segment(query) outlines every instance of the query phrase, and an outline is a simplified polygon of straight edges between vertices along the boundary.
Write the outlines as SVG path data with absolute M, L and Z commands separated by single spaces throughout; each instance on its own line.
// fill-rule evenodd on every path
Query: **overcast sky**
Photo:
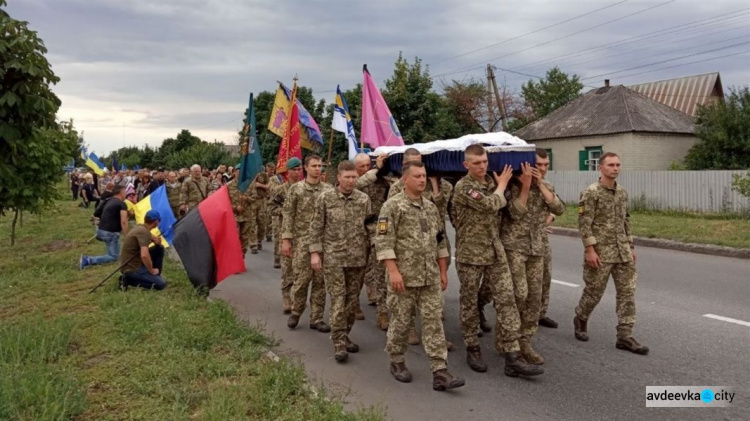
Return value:
M 331 102 L 337 83 L 345 90 L 362 81 L 361 66 L 366 62 L 379 87 L 391 75 L 399 50 L 411 61 L 417 55 L 429 66 L 438 88 L 441 81 L 483 78 L 487 62 L 499 67 L 496 74 L 514 91 L 532 76 L 542 76 L 551 65 L 581 76 L 588 90 L 609 78 L 613 84 L 631 84 L 718 71 L 725 87 L 750 84 L 750 3 L 746 1 L 551 1 L 376 1 L 104 0 L 9 0 L 7 9 L 13 18 L 29 21 L 31 28 L 39 32 L 49 51 L 47 56 L 61 81 L 54 89 L 63 104 L 58 115 L 62 119 L 72 118 L 92 150 L 102 155 L 123 146 L 148 144 L 155 146 L 185 128 L 204 139 L 235 143 L 249 92 L 276 90 L 276 79 L 290 84 L 295 72 L 301 83 L 314 89 L 316 97 Z

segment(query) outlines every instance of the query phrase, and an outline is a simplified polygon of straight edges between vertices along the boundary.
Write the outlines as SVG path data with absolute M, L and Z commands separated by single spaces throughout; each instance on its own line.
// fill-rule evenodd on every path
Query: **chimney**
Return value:
M 610 81 L 609 79 L 605 79 L 604 82 L 604 86 L 606 87 L 610 87 Z

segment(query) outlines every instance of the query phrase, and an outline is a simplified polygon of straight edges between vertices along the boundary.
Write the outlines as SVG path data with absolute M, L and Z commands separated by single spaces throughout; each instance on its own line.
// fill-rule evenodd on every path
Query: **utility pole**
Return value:
M 491 83 L 494 93 L 500 114 L 500 119 L 502 126 L 503 131 L 507 131 L 506 119 L 506 115 L 503 101 L 500 96 L 494 73 L 493 65 L 487 64 L 487 70 L 488 84 Z

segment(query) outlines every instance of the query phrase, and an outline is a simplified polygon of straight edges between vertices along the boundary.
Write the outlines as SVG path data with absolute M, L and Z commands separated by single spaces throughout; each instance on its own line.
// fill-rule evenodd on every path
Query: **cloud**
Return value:
M 235 143 L 249 91 L 274 90 L 276 79 L 289 83 L 296 73 L 302 84 L 320 92 L 315 95 L 329 102 L 337 83 L 346 89 L 361 81 L 361 66 L 365 62 L 379 85 L 392 74 L 393 64 L 401 50 L 409 60 L 418 55 L 434 75 L 448 74 L 443 79 L 483 78 L 486 63 L 532 75 L 542 75 L 553 65 L 585 77 L 611 72 L 731 44 L 727 39 L 750 40 L 748 5 L 743 2 L 676 2 L 624 18 L 659 2 L 622 2 L 604 10 L 509 41 L 501 42 L 607 6 L 599 2 L 516 2 L 440 1 L 386 2 L 261 1 L 257 2 L 205 1 L 37 0 L 33 2 L 11 0 L 7 10 L 15 18 L 27 20 L 49 47 L 48 57 L 61 81 L 54 89 L 63 101 L 60 118 L 73 118 L 93 149 L 102 154 L 126 145 L 158 145 L 184 128 L 205 139 Z M 725 86 L 746 84 L 750 81 L 750 61 L 747 54 L 628 77 L 631 71 L 612 74 L 613 83 L 635 83 L 720 70 Z M 636 42 L 626 43 L 629 38 L 700 20 L 704 23 Z M 498 76 L 513 91 L 530 77 L 498 70 Z M 672 65 L 721 55 L 717 52 L 663 64 Z M 729 15 L 723 20 L 705 21 L 711 17 L 744 9 L 746 14 Z M 618 42 L 622 45 L 587 52 L 597 46 Z M 728 53 L 750 50 L 746 45 L 722 51 Z M 603 82 L 596 78 L 585 82 L 598 86 Z M 621 19 L 595 29 L 586 29 L 616 19 Z

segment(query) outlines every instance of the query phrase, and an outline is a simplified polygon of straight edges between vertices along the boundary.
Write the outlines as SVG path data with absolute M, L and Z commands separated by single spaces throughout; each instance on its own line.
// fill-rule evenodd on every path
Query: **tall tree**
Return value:
M 554 67 L 546 72 L 545 78 L 541 79 L 537 82 L 530 80 L 522 87 L 522 92 L 525 103 L 533 111 L 533 115 L 532 119 L 539 119 L 544 117 L 564 105 L 580 96 L 583 86 L 578 75 L 571 76 L 561 71 L 558 67 Z M 528 123 L 534 120 L 531 120 L 524 123 Z
M 731 88 L 729 97 L 724 102 L 720 101 L 699 109 L 697 117 L 697 129 L 696 134 L 702 141 L 690 149 L 685 159 L 686 166 L 692 170 L 729 170 L 750 168 L 750 89 L 746 86 L 742 88 Z
M 55 184 L 63 175 L 62 168 L 74 157 L 78 139 L 71 123 L 57 124 L 56 113 L 61 103 L 49 86 L 59 81 L 46 58 L 47 49 L 37 33 L 28 28 L 28 23 L 11 18 L 4 9 L 0 8 L 0 180 L 0 214 L 13 209 L 15 216 L 12 226 L 11 243 L 15 242 L 15 223 L 21 211 L 39 212 L 50 205 L 56 196 Z M 0 0 L 0 7 L 6 7 L 6 0 Z

